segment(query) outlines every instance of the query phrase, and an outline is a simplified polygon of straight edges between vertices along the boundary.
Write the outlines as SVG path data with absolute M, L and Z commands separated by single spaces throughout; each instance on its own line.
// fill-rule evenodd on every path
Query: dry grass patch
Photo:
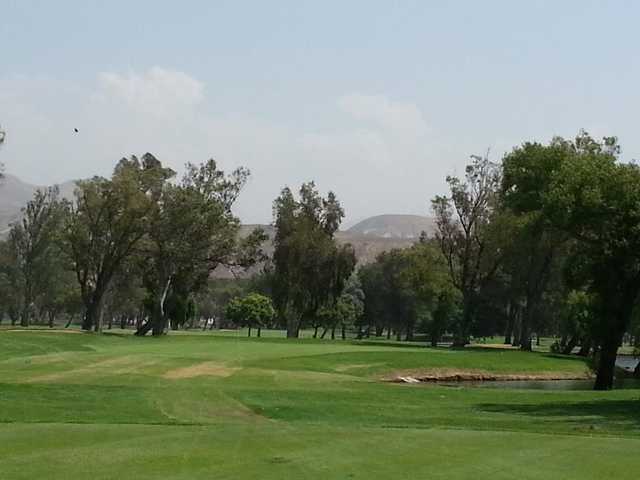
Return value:
M 241 368 L 235 367 L 229 367 L 224 364 L 209 361 L 200 363 L 186 367 L 171 370 L 162 375 L 163 378 L 173 380 L 191 378 L 202 376 L 211 376 L 224 378 L 230 376 Z
M 156 362 L 152 360 L 142 361 L 139 356 L 131 355 L 102 360 L 97 362 L 86 364 L 81 367 L 33 377 L 25 381 L 28 383 L 42 383 L 55 382 L 71 378 L 89 376 L 93 377 L 114 374 L 115 375 L 134 372 L 142 367 Z

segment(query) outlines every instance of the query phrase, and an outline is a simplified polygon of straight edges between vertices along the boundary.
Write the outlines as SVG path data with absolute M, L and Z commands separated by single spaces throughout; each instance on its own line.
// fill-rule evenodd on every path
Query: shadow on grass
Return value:
M 567 421 L 571 423 L 581 423 L 595 425 L 616 424 L 634 428 L 640 427 L 640 398 L 635 399 L 615 400 L 603 400 L 580 402 L 557 402 L 533 404 L 482 404 L 477 407 L 484 412 L 526 415 L 540 419 L 544 416 L 546 420 L 559 421 Z

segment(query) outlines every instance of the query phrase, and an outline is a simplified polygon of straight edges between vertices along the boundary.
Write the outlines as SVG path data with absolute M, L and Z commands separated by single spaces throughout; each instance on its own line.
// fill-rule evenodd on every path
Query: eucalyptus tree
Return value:
M 98 331 L 102 328 L 102 318 L 105 296 L 112 280 L 127 259 L 131 257 L 148 231 L 151 214 L 164 185 L 172 172 L 164 167 L 148 152 L 140 159 L 134 156 L 129 159 L 123 158 L 117 165 L 111 178 L 95 177 L 89 180 L 77 182 L 74 200 L 70 206 L 63 231 L 65 247 L 72 263 L 85 309 L 82 327 L 86 330 L 94 329 Z
M 583 132 L 570 146 L 575 152 L 555 172 L 545 197 L 543 210 L 553 224 L 572 236 L 577 241 L 573 254 L 580 259 L 578 263 L 584 272 L 584 277 L 589 279 L 587 289 L 595 295 L 594 307 L 596 316 L 594 331 L 598 348 L 597 374 L 594 388 L 601 390 L 612 388 L 617 351 L 630 324 L 634 307 L 640 290 L 640 169 L 636 164 L 618 162 L 619 147 L 615 138 L 607 136 L 599 143 Z
M 287 337 L 297 337 L 303 321 L 314 318 L 321 307 L 336 302 L 355 267 L 356 262 L 354 250 L 351 245 L 338 246 L 334 237 L 344 216 L 344 212 L 335 195 L 331 192 L 324 198 L 320 196 L 313 182 L 302 184 L 298 200 L 289 188 L 285 187 L 278 198 L 273 202 L 275 232 L 274 251 L 271 261 L 273 270 L 271 275 L 273 300 L 280 319 L 286 325 Z
M 148 234 L 142 244 L 141 253 L 143 280 L 151 307 L 150 320 L 135 333 L 142 336 L 151 330 L 154 335 L 163 334 L 169 325 L 165 304 L 168 296 L 172 293 L 174 302 L 188 304 L 194 294 L 206 285 L 210 272 L 220 265 L 245 268 L 254 264 L 260 257 L 260 245 L 266 238 L 262 230 L 257 230 L 239 241 L 240 220 L 232 213 L 232 208 L 249 176 L 249 170 L 240 168 L 228 175 L 218 168 L 214 159 L 198 166 L 189 164 L 180 184 L 165 183 L 149 215 Z
M 13 283 L 19 293 L 20 322 L 22 326 L 28 326 L 37 310 L 36 302 L 39 296 L 45 295 L 50 297 L 54 295 L 53 289 L 60 285 L 58 281 L 61 271 L 64 267 L 60 262 L 61 257 L 57 235 L 62 219 L 63 205 L 58 199 L 58 190 L 56 186 L 43 190 L 37 190 L 33 198 L 22 211 L 22 219 L 12 225 L 8 238 L 8 245 L 12 253 L 12 258 L 15 263 Z
M 516 341 L 522 349 L 531 350 L 531 337 L 543 296 L 551 281 L 557 265 L 564 257 L 563 252 L 568 239 L 567 234 L 553 225 L 543 213 L 544 196 L 548 190 L 554 173 L 575 151 L 569 143 L 557 138 L 548 145 L 527 142 L 504 157 L 502 165 L 501 204 L 502 212 L 508 226 L 502 230 L 509 232 L 503 246 L 507 258 L 503 266 L 510 276 L 512 283 L 512 290 L 519 292 L 521 310 L 520 337 Z
M 500 167 L 485 157 L 474 155 L 470 164 L 466 167 L 464 178 L 447 176 L 446 180 L 450 190 L 449 196 L 437 196 L 431 201 L 437 227 L 436 239 L 446 260 L 452 283 L 461 292 L 463 312 L 455 327 L 454 346 L 462 346 L 468 343 L 471 329 L 478 301 L 478 293 L 481 287 L 495 272 L 499 264 L 497 246 L 490 242 L 489 227 L 497 205 L 500 180 Z

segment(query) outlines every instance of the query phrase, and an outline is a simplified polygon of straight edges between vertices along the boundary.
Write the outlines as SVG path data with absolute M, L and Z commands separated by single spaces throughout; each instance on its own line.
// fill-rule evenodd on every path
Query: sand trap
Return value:
M 212 362 L 204 362 L 186 367 L 170 370 L 163 375 L 163 378 L 175 380 L 178 379 L 192 378 L 202 376 L 227 377 L 241 369 L 236 367 L 229 367 L 223 364 Z
M 533 381 L 556 380 L 581 380 L 593 378 L 587 370 L 582 374 L 559 372 L 527 373 L 516 374 L 503 373 L 493 373 L 480 370 L 450 369 L 431 369 L 429 370 L 417 370 L 396 372 L 393 374 L 385 377 L 384 380 L 400 383 L 441 382 L 474 381 Z

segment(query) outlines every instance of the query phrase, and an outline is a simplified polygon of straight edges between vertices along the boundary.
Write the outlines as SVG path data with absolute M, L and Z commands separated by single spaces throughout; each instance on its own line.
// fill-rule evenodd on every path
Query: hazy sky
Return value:
M 630 1 L 365 1 L 113 1 L 52 1 L 0 0 L 0 123 L 8 133 L 7 142 L 0 155 L 8 171 L 39 185 L 111 172 L 116 161 L 124 155 L 151 152 L 175 168 L 214 157 L 226 170 L 243 164 L 254 174 L 236 209 L 244 222 L 269 222 L 272 201 L 284 184 L 296 187 L 303 181 L 314 179 L 322 190 L 334 189 L 344 204 L 349 222 L 380 213 L 429 213 L 429 198 L 444 190 L 444 175 L 461 171 L 470 154 L 490 151 L 496 161 L 506 151 L 525 140 L 548 140 L 553 134 L 572 136 L 582 127 L 596 135 L 615 134 L 621 139 L 624 159 L 640 158 L 640 139 L 637 132 L 640 79 L 640 2 Z

